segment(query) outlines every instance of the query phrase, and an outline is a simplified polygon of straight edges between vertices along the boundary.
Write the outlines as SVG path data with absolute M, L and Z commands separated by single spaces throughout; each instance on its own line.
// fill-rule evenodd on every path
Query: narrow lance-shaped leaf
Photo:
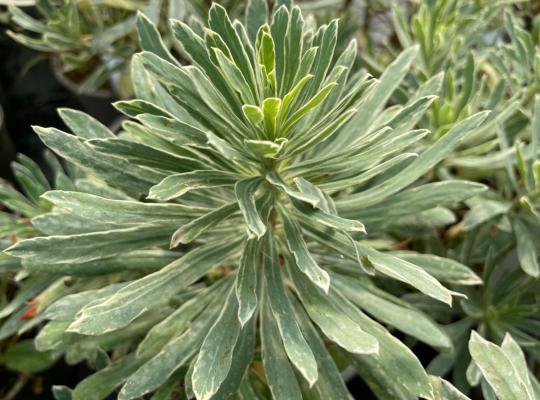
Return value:
M 154 390 L 166 381 L 167 378 L 178 368 L 185 364 L 196 351 L 195 347 L 199 338 L 200 332 L 195 333 L 193 329 L 191 329 L 170 342 L 158 355 L 143 365 L 131 375 L 118 395 L 118 400 L 127 400 L 136 399 L 149 392 Z
M 296 299 L 291 295 L 289 298 L 294 308 L 295 313 L 295 317 L 300 327 L 314 354 L 317 363 L 319 374 L 318 378 L 311 390 L 315 393 L 322 399 L 350 400 L 350 396 L 343 380 L 341 374 L 332 357 L 326 348 L 325 344 L 317 331 Z
M 415 101 L 405 106 L 388 124 L 388 126 L 392 127 L 395 131 L 402 132 L 413 129 L 413 128 L 424 115 L 426 111 L 437 97 L 438 96 L 424 96 L 426 97 L 421 97 Z
M 418 155 L 414 153 L 402 153 L 362 173 L 354 175 L 350 177 L 333 181 L 323 183 L 318 186 L 322 189 L 330 191 L 337 190 L 342 190 L 354 186 L 363 184 L 380 174 L 384 173 L 389 170 L 406 161 L 417 157 Z
M 255 103 L 255 97 L 240 70 L 233 61 L 226 56 L 220 49 L 214 47 L 212 49 L 221 69 L 223 72 L 224 79 L 227 81 L 229 86 L 240 95 L 243 103 Z
M 216 187 L 231 186 L 239 179 L 236 174 L 224 171 L 215 170 L 201 170 L 178 174 L 170 175 L 158 184 L 151 188 L 148 198 L 151 199 L 166 201 L 180 197 L 192 190 Z
M 81 381 L 75 388 L 72 393 L 72 400 L 85 400 L 90 399 L 97 400 L 101 400 L 105 399 L 131 375 L 144 361 L 136 358 L 134 354 L 129 354 L 103 369 Z
M 141 358 L 147 358 L 154 355 L 163 350 L 164 346 L 168 344 L 171 340 L 176 338 L 190 328 L 194 319 L 207 307 L 212 307 L 217 304 L 221 306 L 223 297 L 225 297 L 230 287 L 231 279 L 222 279 L 205 290 L 184 303 L 166 318 L 151 328 L 139 345 L 137 349 L 137 356 Z
M 157 117 L 173 117 L 169 112 L 162 108 L 145 100 L 139 99 L 133 99 L 131 100 L 121 100 L 111 104 L 117 109 L 117 110 L 130 117 L 134 118 L 140 115 L 151 115 Z
M 211 304 L 193 321 L 187 321 L 184 326 L 187 328 L 181 335 L 178 331 L 172 338 L 156 355 L 137 370 L 127 381 L 120 392 L 118 398 L 120 400 L 128 400 L 139 398 L 148 392 L 153 391 L 161 385 L 181 367 L 186 364 L 191 357 L 196 353 L 208 330 L 213 324 L 215 319 L 219 314 L 219 310 L 222 304 L 222 298 L 214 297 Z M 138 357 L 144 359 L 144 353 L 138 352 Z M 221 296 L 226 295 L 222 290 L 217 290 Z M 179 313 L 175 316 L 180 319 L 183 315 Z M 182 327 L 176 323 L 178 328 Z M 203 307 L 208 304 L 204 303 Z M 230 291 L 230 284 L 228 288 Z
M 113 138 L 114 134 L 105 126 L 94 118 L 87 114 L 80 111 L 66 108 L 62 108 L 58 110 L 59 115 L 69 128 L 78 136 L 84 139 L 104 139 Z
M 231 366 L 234 348 L 240 334 L 241 326 L 237 316 L 238 310 L 238 303 L 233 289 L 231 289 L 219 317 L 206 336 L 200 350 L 196 361 L 192 378 L 193 390 L 199 400 L 208 400 L 216 393 L 228 374 Z
M 322 210 L 326 212 L 332 214 L 336 214 L 335 209 L 333 201 L 329 200 L 329 197 L 318 187 L 313 184 L 307 180 L 303 178 L 298 177 L 294 179 L 294 181 L 300 191 L 305 194 L 314 197 L 318 199 L 318 200 L 314 207 Z
M 214 398 L 229 398 L 237 393 L 243 378 L 246 374 L 249 367 L 252 362 L 256 346 L 256 333 L 257 319 L 253 317 L 242 329 L 233 351 L 231 367 L 227 376 Z
M 302 88 L 307 84 L 309 80 L 313 78 L 313 75 L 308 74 L 298 81 L 298 82 L 283 98 L 282 105 L 279 116 L 279 122 L 283 123 L 290 114 Z
M 342 218 L 337 215 L 327 213 L 321 210 L 312 208 L 297 201 L 293 201 L 293 203 L 297 209 L 304 215 L 316 222 L 332 228 L 349 232 L 359 232 L 366 233 L 365 226 L 359 221 Z
M 266 300 L 263 298 L 261 308 L 261 325 L 260 330 L 262 349 L 262 359 L 266 377 L 273 399 L 280 400 L 298 399 L 302 398 L 301 392 L 293 370 L 288 362 L 286 353 L 280 340 L 280 335 L 277 323 Z
M 465 136 L 473 131 L 483 123 L 489 115 L 489 111 L 485 111 L 476 114 L 462 121 L 453 127 L 449 132 L 430 147 L 404 169 L 391 178 L 386 180 L 381 184 L 373 187 L 365 191 L 350 196 L 345 200 L 337 202 L 338 209 L 344 207 L 356 204 L 361 204 L 365 207 L 374 204 L 383 199 L 397 192 L 412 183 L 440 161 L 455 148 L 455 147 Z
M 361 285 L 358 281 L 342 277 L 343 276 L 331 276 L 336 283 L 336 287 L 355 304 L 377 319 L 398 329 L 432 346 L 442 348 L 451 348 L 452 344 L 450 339 L 446 333 L 430 318 L 425 314 L 409 305 L 405 302 L 379 289 L 370 285 Z
M 287 212 L 279 212 L 283 220 L 286 241 L 290 251 L 294 257 L 297 268 L 303 273 L 316 285 L 326 292 L 328 292 L 330 285 L 330 278 L 327 272 L 318 265 L 311 255 L 308 249 L 300 228 L 294 220 L 289 216 Z
M 34 127 L 35 131 L 43 142 L 56 153 L 65 159 L 84 169 L 92 172 L 107 182 L 112 183 L 116 186 L 122 189 L 126 188 L 129 192 L 142 193 L 146 193 L 150 186 L 164 178 L 163 174 L 157 171 L 148 169 L 143 169 L 122 159 L 111 160 L 103 156 L 77 137 L 66 133 L 54 128 L 44 128 Z
M 525 356 L 523 351 L 518 344 L 509 333 L 506 333 L 503 340 L 501 347 L 502 350 L 512 363 L 518 374 L 522 380 L 528 394 L 531 399 L 535 398 L 533 385 L 530 376 L 531 372 L 529 370 Z
M 3 206 L 8 208 L 16 213 L 18 213 L 28 217 L 33 217 L 41 214 L 42 212 L 39 208 L 21 193 L 12 187 L 7 185 L 0 181 L 0 202 Z
M 302 118 L 312 111 L 323 102 L 330 93 L 338 84 L 332 82 L 326 85 L 311 99 L 295 112 L 286 120 L 285 125 L 283 129 L 285 133 L 287 133 L 300 122 Z
M 268 15 L 268 6 L 266 0 L 249 0 L 246 10 L 246 17 L 245 17 L 247 29 L 248 37 L 254 45 L 257 33 L 260 27 L 266 23 Z
M 280 271 L 281 267 L 278 262 L 278 255 L 275 249 L 275 245 L 272 239 L 268 238 L 266 242 L 266 246 L 264 254 L 264 273 L 267 291 L 268 301 L 279 330 L 284 348 L 291 362 L 300 372 L 308 382 L 311 387 L 318 378 L 317 364 L 313 353 L 305 339 L 294 317 L 294 310 L 289 302 L 283 282 L 283 277 Z
M 277 133 L 276 130 L 277 117 L 281 106 L 281 99 L 277 98 L 266 98 L 263 103 L 262 109 L 265 128 L 266 134 L 266 138 L 272 140 L 275 138 Z
M 371 93 L 369 98 L 352 120 L 343 132 L 331 146 L 331 149 L 339 149 L 350 141 L 354 142 L 368 134 L 372 123 L 380 111 L 408 72 L 411 65 L 419 50 L 418 46 L 413 46 L 403 51 L 384 72 L 375 88 Z
M 447 181 L 430 183 L 411 188 L 398 193 L 390 198 L 370 207 L 364 207 L 360 204 L 361 209 L 349 209 L 345 215 L 356 215 L 360 218 L 365 218 L 371 221 L 382 221 L 402 216 L 406 216 L 427 210 L 437 206 L 452 206 L 457 203 L 470 198 L 486 190 L 488 188 L 481 184 L 471 182 L 456 180 L 449 180 Z
M 144 14 L 139 11 L 137 14 L 137 30 L 141 47 L 141 49 L 152 52 L 166 60 L 174 64 L 178 62 L 173 58 L 163 42 L 156 26 Z
M 193 216 L 197 216 L 209 210 L 205 208 L 191 207 L 178 204 L 166 204 L 144 203 L 136 201 L 122 200 L 113 200 L 103 197 L 95 195 L 77 192 L 59 191 L 49 191 L 42 196 L 61 209 L 90 220 L 107 221 L 112 223 L 133 225 L 140 224 L 148 224 L 148 221 L 152 221 L 156 224 L 160 223 L 164 224 L 168 221 L 182 221 Z
M 186 244 L 193 241 L 208 229 L 217 225 L 224 220 L 228 218 L 238 210 L 238 202 L 234 202 L 222 206 L 182 226 L 174 232 L 171 240 L 170 247 L 173 248 L 181 244 Z
M 256 207 L 255 194 L 262 181 L 260 177 L 255 177 L 242 180 L 236 183 L 235 187 L 235 191 L 239 206 L 247 225 L 249 234 L 255 236 L 260 239 L 266 232 L 266 226 L 259 214 Z
M 229 257 L 237 251 L 238 242 L 229 240 L 216 243 L 209 243 L 191 251 L 179 259 L 160 270 L 143 278 L 134 281 L 110 297 L 96 304 L 92 304 L 82 310 L 75 321 L 69 326 L 69 331 L 89 335 L 103 334 L 126 326 L 136 318 L 141 315 L 152 306 L 174 295 L 204 275 L 218 263 Z
M 314 61 L 312 71 L 314 78 L 308 85 L 307 97 L 309 97 L 318 90 L 322 84 L 332 62 L 337 41 L 338 27 L 338 19 L 334 19 L 326 25 L 320 26 L 314 38 L 313 45 L 318 47 L 318 56 Z M 301 71 L 302 67 L 301 65 L 298 70 Z M 300 76 L 304 76 L 301 73 Z
M 235 287 L 238 304 L 238 319 L 243 327 L 251 318 L 257 307 L 258 302 L 257 297 L 257 276 L 259 272 L 259 245 L 257 240 L 253 239 L 248 239 L 245 243 L 237 275 Z
M 361 375 L 378 396 L 383 398 L 389 394 L 394 398 L 414 399 L 419 398 L 432 399 L 432 389 L 428 376 L 421 363 L 412 351 L 404 344 L 389 333 L 385 328 L 368 317 L 354 306 L 338 292 L 333 289 L 330 296 L 337 304 L 341 312 L 378 341 L 379 345 L 377 354 L 352 355 L 353 364 Z M 394 391 L 408 394 L 402 397 L 395 395 Z
M 452 294 L 460 294 L 451 291 L 444 287 L 433 277 L 417 266 L 386 253 L 381 252 L 359 241 L 351 245 L 350 238 L 343 233 L 338 231 L 323 231 L 311 224 L 304 222 L 302 223 L 311 238 L 315 239 L 319 243 L 324 244 L 353 260 L 361 261 L 367 257 L 366 261 L 370 262 L 373 269 L 382 274 L 409 284 L 418 290 L 429 296 L 451 305 L 452 298 Z
M 278 187 L 289 196 L 291 197 L 310 204 L 315 207 L 319 204 L 320 201 L 319 198 L 313 195 L 292 189 L 283 179 L 276 171 L 272 171 L 266 176 L 266 180 L 276 187 Z
M 286 156 L 290 157 L 305 152 L 309 149 L 325 141 L 333 135 L 338 132 L 340 127 L 344 124 L 356 113 L 356 109 L 352 108 L 342 114 L 333 121 L 327 124 L 324 121 L 320 124 L 312 128 L 316 133 L 314 134 L 308 139 L 311 129 L 304 130 L 304 134 L 294 136 L 297 145 L 294 146 L 291 144 L 290 148 L 295 148 Z
M 210 8 L 208 22 L 210 28 L 220 36 L 226 44 L 236 65 L 240 68 L 249 85 L 253 88 L 255 87 L 255 78 L 251 62 L 250 61 L 246 50 L 238 34 L 234 28 L 230 20 L 224 7 L 214 2 Z
M 502 349 L 484 339 L 477 333 L 473 330 L 469 343 L 469 350 L 474 361 L 481 370 L 483 375 L 494 390 L 500 399 L 531 400 L 527 393 L 526 388 L 521 377 L 512 362 L 507 356 Z
M 140 226 L 121 229 L 110 230 L 101 232 L 64 236 L 39 237 L 20 241 L 6 250 L 8 254 L 22 258 L 23 262 L 53 264 L 58 263 L 63 264 L 87 262 L 117 255 L 124 252 L 162 245 L 167 242 L 173 230 L 158 226 Z
M 181 146 L 187 143 L 191 143 L 199 147 L 206 147 L 206 143 L 207 141 L 205 131 L 194 122 L 196 121 L 181 121 L 166 112 L 165 116 L 160 114 L 156 115 L 151 113 L 154 111 L 149 111 L 148 113 L 138 114 L 134 117 L 151 130 L 153 134 L 170 142 Z
M 526 223 L 516 217 L 512 221 L 512 228 L 513 228 L 517 244 L 517 252 L 521 267 L 526 274 L 537 278 L 540 274 L 540 270 L 538 262 L 538 256 L 534 235 L 531 230 L 527 228 Z
M 482 283 L 482 279 L 468 267 L 454 260 L 429 254 L 422 254 L 411 252 L 398 252 L 392 254 L 395 256 L 420 267 L 437 279 L 441 281 L 461 285 L 478 285 Z
M 449 382 L 441 378 L 431 375 L 431 384 L 433 388 L 435 396 L 435 399 L 440 400 L 472 400 L 457 389 Z
M 92 147 L 101 153 L 122 159 L 125 159 L 136 165 L 148 167 L 154 169 L 177 172 L 185 172 L 204 168 L 203 162 L 187 154 L 181 155 L 176 155 L 171 152 L 158 149 L 149 145 L 119 138 L 111 139 L 94 139 L 88 142 Z
M 373 266 L 378 272 L 409 284 L 425 294 L 449 305 L 452 304 L 452 292 L 440 284 L 437 280 L 415 265 L 383 253 L 373 254 L 368 256 L 369 260 Z
M 297 293 L 309 316 L 328 338 L 336 343 L 343 348 L 352 353 L 359 354 L 376 354 L 379 350 L 379 344 L 375 337 L 368 334 L 358 325 L 343 313 L 336 302 L 329 296 L 323 292 L 309 280 L 305 279 L 296 268 L 294 264 L 290 264 L 291 259 L 289 257 L 287 262 Z
M 480 197 L 473 198 L 467 201 L 470 207 L 470 209 L 465 215 L 462 222 L 464 231 L 469 231 L 483 223 L 510 210 L 511 206 L 511 203 L 506 201 L 491 200 Z

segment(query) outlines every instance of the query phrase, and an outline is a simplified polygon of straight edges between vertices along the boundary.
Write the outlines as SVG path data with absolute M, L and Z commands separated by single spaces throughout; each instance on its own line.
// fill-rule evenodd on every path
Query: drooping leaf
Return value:
M 304 240 L 299 225 L 286 213 L 280 213 L 283 220 L 286 240 L 289 249 L 294 257 L 297 268 L 301 271 L 316 285 L 326 292 L 328 292 L 330 285 L 330 278 L 327 272 L 318 265 L 311 255 Z
M 239 181 L 235 184 L 235 191 L 240 209 L 246 222 L 250 235 L 254 235 L 259 239 L 266 233 L 266 226 L 259 214 L 256 205 L 255 198 L 256 192 L 261 182 L 260 178 L 254 177 L 256 178 L 250 178 Z
M 317 286 L 309 280 L 306 280 L 294 266 L 288 265 L 297 292 L 302 303 L 310 317 L 319 327 L 327 337 L 348 351 L 355 354 L 376 354 L 379 350 L 379 345 L 377 339 L 367 333 L 357 324 L 343 313 L 337 303 Z
M 238 303 L 233 289 L 228 295 L 220 315 L 208 333 L 203 342 L 196 361 L 192 378 L 193 390 L 197 397 L 203 400 L 210 399 L 218 390 L 226 378 L 232 365 L 233 349 L 238 341 L 241 329 L 240 322 L 237 317 L 238 307 Z
M 186 244 L 191 242 L 208 229 L 218 224 L 222 221 L 232 216 L 238 209 L 238 202 L 233 202 L 220 207 L 191 221 L 187 224 L 183 225 L 175 231 L 171 239 L 170 247 L 172 248 L 177 246 L 181 243 Z
M 318 378 L 317 364 L 315 358 L 294 317 L 294 312 L 286 293 L 279 264 L 276 262 L 278 258 L 273 241 L 268 238 L 264 254 L 264 271 L 268 300 L 268 304 L 272 312 L 273 317 L 278 328 L 284 349 L 290 361 L 308 382 L 311 387 Z
M 407 261 L 420 267 L 428 273 L 440 281 L 461 285 L 477 285 L 482 283 L 482 279 L 469 268 L 466 266 L 454 260 L 429 254 L 423 254 L 408 252 L 398 252 L 393 254 L 403 260 Z
M 257 295 L 257 278 L 259 267 L 259 248 L 256 239 L 248 239 L 245 243 L 241 258 L 235 286 L 236 294 L 238 302 L 238 319 L 243 327 L 251 318 L 257 307 L 258 302 Z
M 358 285 L 356 281 L 352 281 L 339 277 L 336 284 L 341 290 L 352 302 L 382 322 L 395 327 L 401 331 L 410 335 L 432 346 L 442 348 L 452 348 L 452 342 L 448 336 L 430 317 L 397 298 L 374 287 Z
M 282 344 L 280 340 L 280 334 L 276 320 L 270 309 L 270 306 L 263 299 L 261 307 L 261 331 L 262 359 L 268 384 L 272 393 L 273 399 L 290 399 L 302 397 L 299 386 Z

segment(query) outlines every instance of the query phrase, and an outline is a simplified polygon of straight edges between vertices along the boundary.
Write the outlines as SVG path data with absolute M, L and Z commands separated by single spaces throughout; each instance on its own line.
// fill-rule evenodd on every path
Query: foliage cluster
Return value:
M 369 22 L 355 28 L 349 16 L 339 25 L 334 8 L 312 15 L 287 1 L 249 0 L 245 13 L 212 4 L 205 27 L 186 16 L 160 22 L 161 2 L 150 2 L 146 13 L 133 14 L 132 2 L 102 2 L 110 10 L 112 38 L 103 48 L 66 45 L 74 29 L 86 39 L 85 22 L 95 29 L 94 3 L 63 1 L 66 12 L 47 15 L 48 0 L 36 4 L 48 22 L 41 22 L 11 6 L 12 19 L 20 26 L 39 35 L 39 39 L 13 34 L 21 42 L 58 55 L 68 72 L 82 67 L 93 91 L 105 81 L 93 80 L 108 63 L 87 65 L 90 58 L 122 53 L 122 69 L 129 72 L 134 97 L 113 104 L 126 117 L 118 134 L 84 112 L 64 108 L 58 111 L 69 130 L 35 127 L 36 134 L 53 153 L 46 153 L 49 180 L 36 163 L 21 155 L 12 167 L 19 191 L 6 184 L 0 186 L 0 202 L 9 212 L 0 213 L 2 297 L 0 340 L 14 338 L 2 359 L 9 369 L 36 374 L 62 358 L 71 365 L 86 361 L 97 371 L 72 388 L 54 387 L 56 399 L 105 399 L 113 393 L 119 399 L 351 399 L 341 372 L 351 366 L 377 399 L 386 399 L 540 399 L 540 385 L 535 375 L 540 357 L 540 328 L 538 241 L 540 222 L 540 38 L 533 5 L 465 0 L 377 3 L 376 12 L 391 22 L 391 32 L 381 36 Z

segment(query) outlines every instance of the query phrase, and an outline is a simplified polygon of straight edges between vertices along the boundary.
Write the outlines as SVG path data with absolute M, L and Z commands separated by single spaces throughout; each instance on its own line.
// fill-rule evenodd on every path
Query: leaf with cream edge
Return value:
M 171 296 L 203 276 L 222 260 L 233 255 L 238 249 L 238 241 L 228 241 L 217 243 L 210 243 L 191 252 L 160 270 L 141 279 L 137 280 L 126 286 L 113 295 L 101 301 L 97 304 L 92 304 L 82 309 L 73 323 L 69 326 L 68 331 L 89 335 L 102 334 L 125 326 L 144 313 L 152 305 L 159 304 L 163 299 Z
M 523 370 L 519 358 L 519 354 L 515 354 L 513 349 L 508 353 L 502 348 L 486 340 L 473 330 L 469 343 L 469 348 L 472 358 L 481 371 L 483 375 L 500 399 L 533 400 L 528 374 L 522 375 Z M 510 346 L 508 340 L 505 346 L 509 351 Z
M 291 362 L 305 378 L 311 387 L 318 378 L 317 364 L 314 356 L 299 327 L 294 315 L 293 309 L 287 297 L 279 265 L 277 263 L 277 253 L 272 239 L 268 238 L 266 242 L 263 264 L 266 287 L 268 298 L 268 303 L 273 315 L 279 331 L 286 354 Z
M 243 327 L 251 318 L 257 307 L 258 302 L 257 295 L 257 271 L 259 264 L 259 245 L 255 239 L 248 239 L 245 243 L 240 262 L 235 285 L 236 294 L 239 306 L 238 309 L 238 319 Z
M 220 315 L 210 330 L 205 338 L 196 361 L 192 378 L 193 390 L 197 397 L 202 400 L 210 399 L 218 390 L 225 379 L 231 367 L 233 353 L 229 350 L 234 347 L 239 337 L 242 328 L 237 317 L 238 305 L 234 290 L 231 290 L 226 300 Z

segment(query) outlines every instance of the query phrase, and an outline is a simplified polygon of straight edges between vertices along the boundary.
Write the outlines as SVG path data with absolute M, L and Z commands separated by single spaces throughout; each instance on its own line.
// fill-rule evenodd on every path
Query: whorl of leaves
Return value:
M 70 109 L 60 113 L 74 135 L 52 128 L 34 128 L 44 143 L 64 159 L 126 194 L 88 193 L 77 189 L 48 191 L 42 198 L 53 205 L 52 212 L 35 217 L 32 222 L 44 236 L 20 241 L 6 252 L 21 259 L 27 270 L 62 275 L 87 276 L 105 273 L 101 265 L 125 265 L 123 279 L 107 286 L 103 281 L 64 297 L 48 308 L 43 318 L 51 319 L 36 338 L 37 348 L 66 354 L 71 362 L 97 358 L 122 344 L 118 359 L 79 384 L 72 393 L 75 399 L 103 399 L 121 385 L 119 399 L 135 399 L 155 390 L 168 391 L 185 378 L 184 392 L 201 400 L 225 398 L 238 392 L 250 399 L 269 389 L 275 399 L 348 399 L 348 393 L 333 357 L 352 363 L 374 392 L 409 398 L 433 398 L 442 381 L 430 379 L 415 355 L 379 322 L 390 325 L 436 348 L 451 348 L 449 338 L 425 313 L 377 287 L 375 277 L 388 278 L 405 284 L 434 299 L 451 305 L 454 293 L 439 282 L 478 284 L 480 279 L 464 265 L 438 257 L 411 253 L 395 254 L 380 251 L 366 238 L 411 222 L 411 216 L 422 215 L 425 223 L 435 227 L 450 206 L 485 190 L 484 185 L 458 180 L 435 183 L 417 182 L 487 120 L 488 112 L 477 113 L 459 122 L 431 146 L 418 145 L 428 132 L 414 128 L 435 98 L 436 88 L 421 87 L 400 110 L 384 108 L 420 51 L 414 45 L 400 54 L 377 80 L 365 73 L 351 73 L 357 46 L 353 41 L 342 54 L 334 54 L 337 37 L 337 20 L 318 27 L 304 21 L 299 8 L 282 5 L 269 17 L 265 1 L 250 2 L 246 24 L 231 21 L 223 7 L 213 4 L 202 36 L 180 21 L 172 20 L 171 27 L 176 42 L 191 59 L 190 65 L 182 65 L 166 49 L 156 27 L 141 13 L 137 21 L 142 51 L 132 60 L 132 76 L 137 99 L 115 103 L 117 108 L 131 118 L 118 136 L 89 116 Z M 148 274 L 132 267 L 139 254 L 147 258 Z

